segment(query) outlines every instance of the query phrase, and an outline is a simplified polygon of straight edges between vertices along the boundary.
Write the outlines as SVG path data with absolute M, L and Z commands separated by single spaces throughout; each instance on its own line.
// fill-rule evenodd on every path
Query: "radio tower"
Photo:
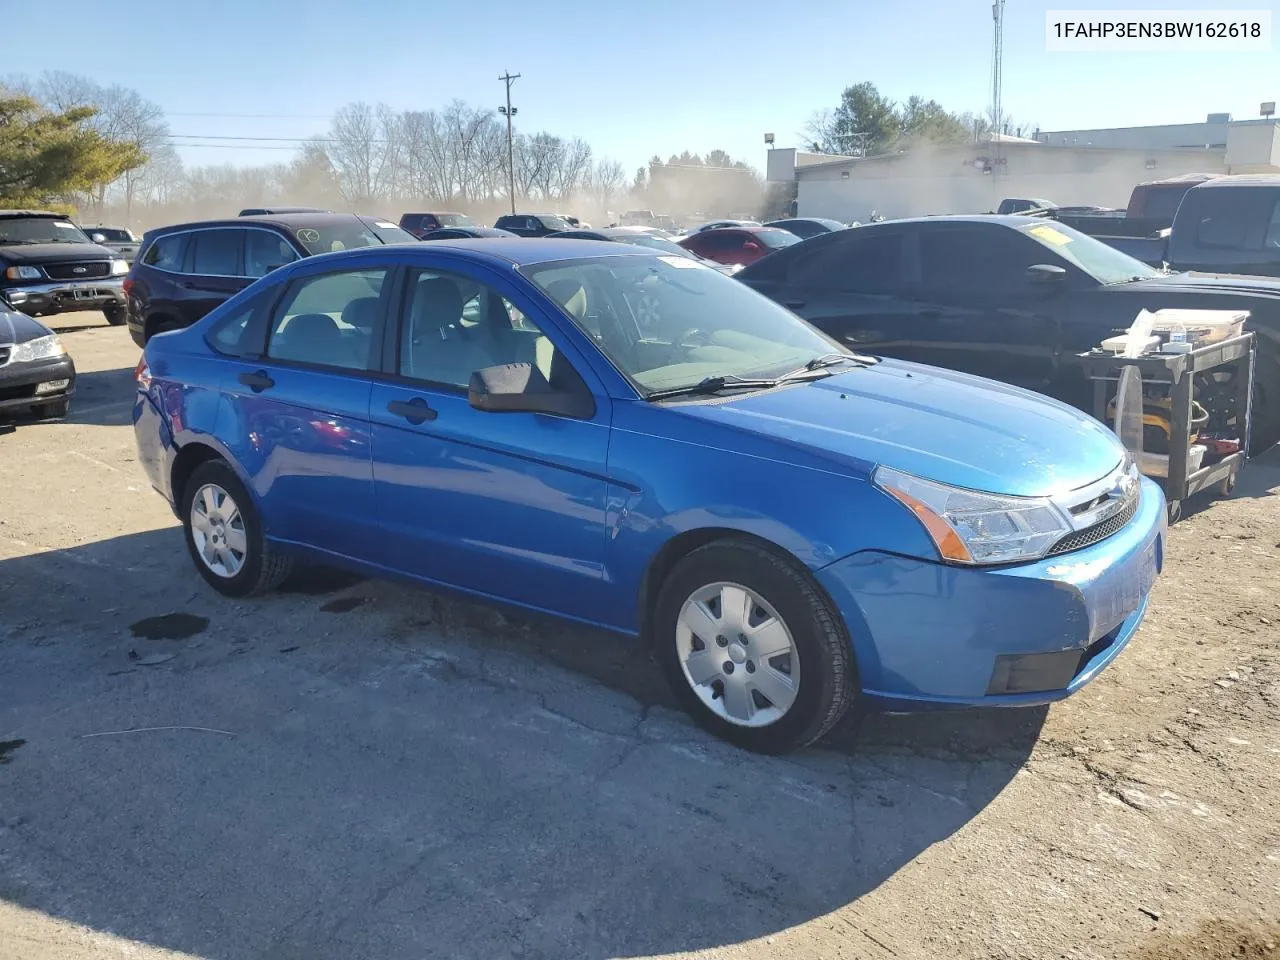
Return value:
M 992 7 L 994 27 L 992 68 L 991 82 L 992 88 L 991 116 L 993 133 L 1003 133 L 1002 92 L 1002 56 L 1003 12 L 1006 0 L 994 0 Z

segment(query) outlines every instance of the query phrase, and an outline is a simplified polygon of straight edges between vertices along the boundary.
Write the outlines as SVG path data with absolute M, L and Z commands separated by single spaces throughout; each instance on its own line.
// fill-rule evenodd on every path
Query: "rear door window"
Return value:
M 196 232 L 193 237 L 194 249 L 191 257 L 192 263 L 192 273 L 205 276 L 237 277 L 241 275 L 241 247 L 244 231 L 235 229 L 211 229 Z
M 1268 238 L 1274 235 L 1272 227 L 1280 191 L 1242 187 L 1209 187 L 1190 190 L 1182 203 L 1191 217 L 1180 218 L 1180 223 L 1188 219 L 1194 226 L 1195 245 L 1203 249 L 1235 251 L 1258 251 L 1269 245 Z
M 824 244 L 804 255 L 795 255 L 787 281 L 798 288 L 855 294 L 884 295 L 896 294 L 903 290 L 903 235 L 899 233 L 880 234 L 875 230 L 864 234 L 841 237 L 838 242 Z M 797 253 L 805 248 L 799 246 Z
M 214 350 L 226 356 L 239 357 L 256 357 L 262 353 L 263 329 L 271 301 L 279 287 L 263 295 L 257 295 L 241 307 L 215 322 L 206 333 L 206 340 Z
M 335 272 L 294 281 L 277 310 L 268 343 L 267 353 L 271 358 L 310 365 L 360 370 L 369 369 L 381 294 L 387 272 L 386 268 Z

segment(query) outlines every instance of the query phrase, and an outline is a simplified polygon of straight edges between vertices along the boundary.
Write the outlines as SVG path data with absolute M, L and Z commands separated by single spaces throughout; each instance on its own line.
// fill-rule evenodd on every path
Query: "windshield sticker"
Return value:
M 385 221 L 375 221 L 374 225 L 378 228 L 383 229 L 396 229 L 396 225 L 392 223 Z
M 1038 225 L 1027 231 L 1041 240 L 1056 246 L 1061 246 L 1069 244 L 1073 239 L 1050 226 Z
M 301 242 L 309 244 L 316 243 L 320 240 L 320 235 L 317 230 L 310 228 L 304 228 L 297 231 L 297 236 Z
M 667 264 L 673 267 L 681 269 L 704 269 L 703 265 L 697 261 L 690 258 L 664 255 L 657 258 Z

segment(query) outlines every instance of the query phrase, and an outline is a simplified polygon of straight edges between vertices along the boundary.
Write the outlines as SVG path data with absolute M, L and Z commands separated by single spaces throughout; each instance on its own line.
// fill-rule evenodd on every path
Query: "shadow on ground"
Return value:
M 190 568 L 178 529 L 171 528 L 0 562 L 0 594 L 17 614 L 0 626 L 0 741 L 10 744 L 0 776 L 0 899 L 153 945 L 219 958 L 620 957 L 690 951 L 750 940 L 829 914 L 856 900 L 983 810 L 1022 766 L 1039 733 L 1044 711 L 876 719 L 789 759 L 753 756 L 711 740 L 672 710 L 655 668 L 631 644 L 592 632 L 515 618 L 399 585 L 309 571 L 276 596 L 237 603 L 214 596 Z M 886 935 L 850 924 L 844 934 L 854 955 Z M 163 617 L 184 613 L 183 630 L 166 632 Z

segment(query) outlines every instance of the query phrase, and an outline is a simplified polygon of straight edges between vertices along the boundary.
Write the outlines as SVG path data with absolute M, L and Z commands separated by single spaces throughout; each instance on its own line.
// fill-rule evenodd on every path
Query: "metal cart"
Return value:
M 1123 367 L 1136 366 L 1144 383 L 1168 383 L 1171 405 L 1168 472 L 1163 484 L 1169 507 L 1169 520 L 1178 520 L 1184 499 L 1214 486 L 1225 496 L 1234 489 L 1236 478 L 1247 457 L 1251 414 L 1251 398 L 1254 367 L 1254 333 L 1247 333 L 1181 354 L 1151 353 L 1130 359 L 1097 349 L 1078 356 L 1087 376 L 1093 381 L 1094 416 L 1108 423 L 1108 406 Z M 1240 442 L 1240 449 L 1194 471 L 1189 470 L 1191 426 L 1196 375 L 1234 367 L 1230 395 L 1202 405 L 1209 409 L 1211 430 L 1234 433 Z

